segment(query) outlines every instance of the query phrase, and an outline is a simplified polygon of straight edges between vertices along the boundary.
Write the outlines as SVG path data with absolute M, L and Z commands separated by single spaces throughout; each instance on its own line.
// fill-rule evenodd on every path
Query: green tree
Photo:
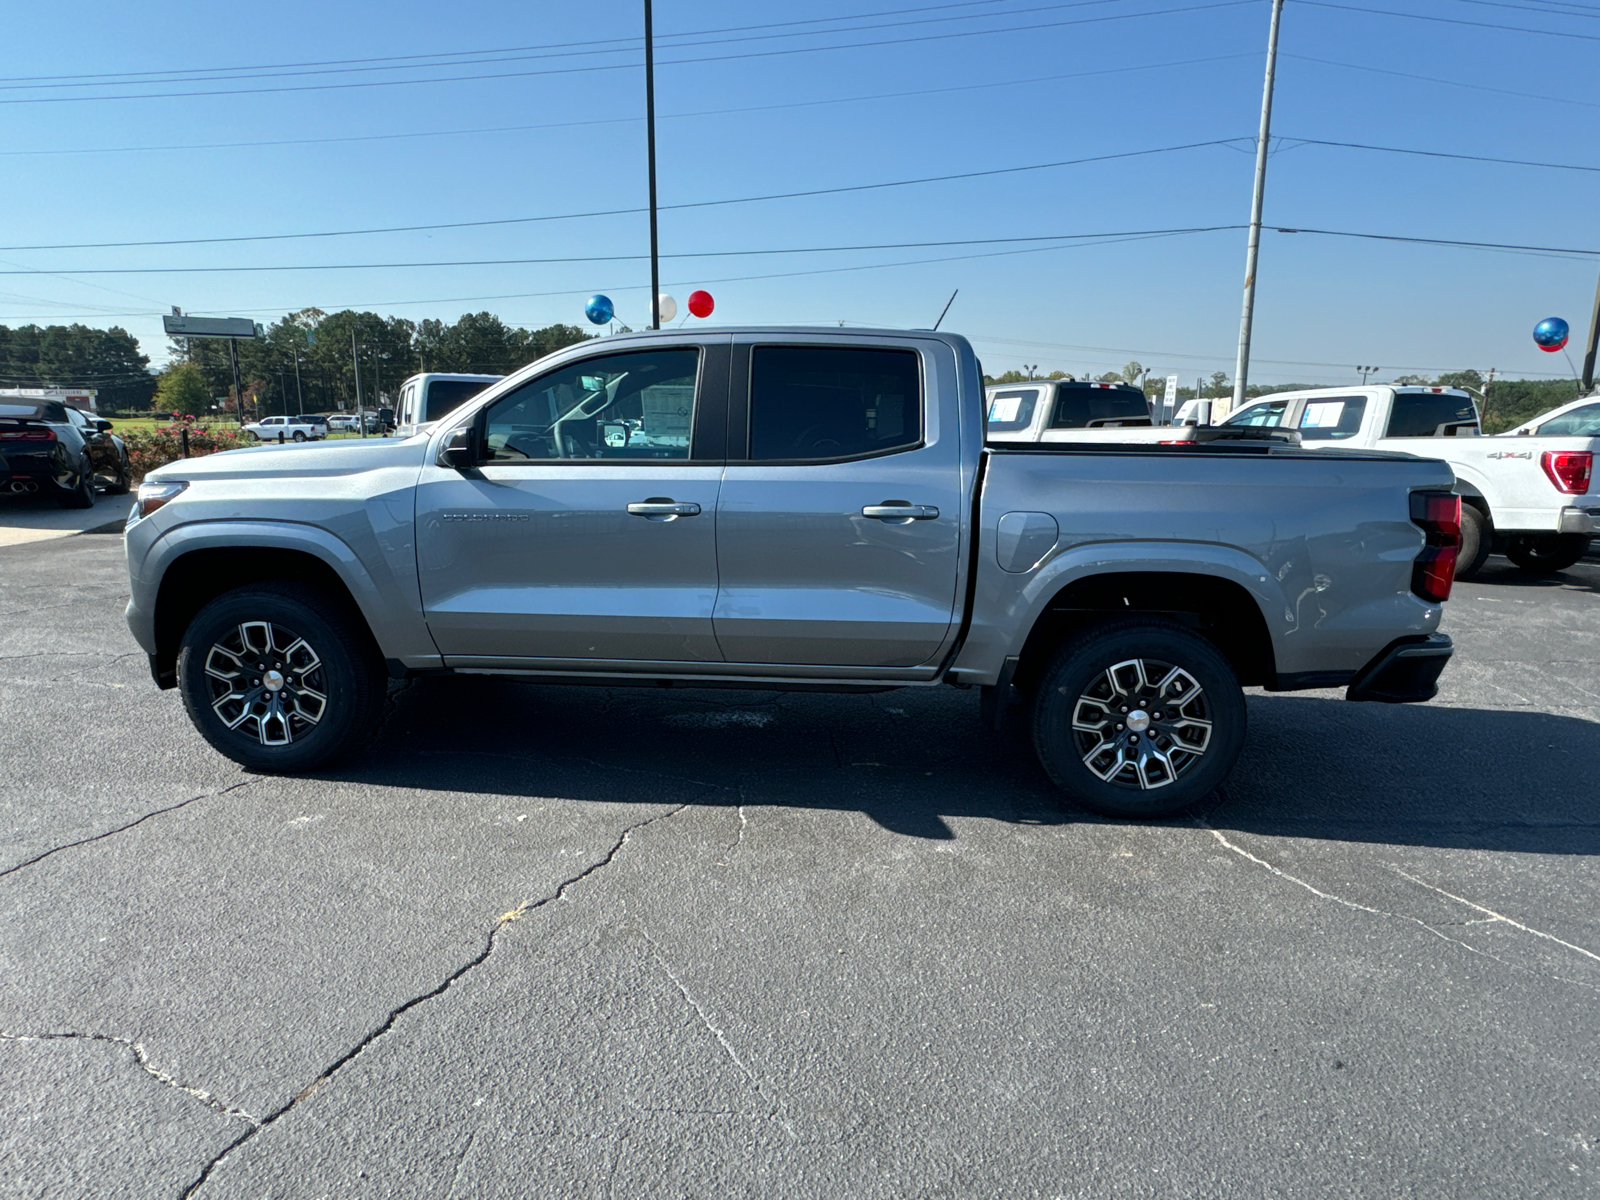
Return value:
M 175 362 L 161 376 L 156 389 L 155 402 L 157 411 L 200 415 L 207 412 L 211 403 L 211 391 L 204 373 L 197 364 L 189 362 Z
M 1122 381 L 1138 386 L 1146 370 L 1137 360 L 1127 363 L 1121 373 Z
M 96 388 L 98 406 L 107 413 L 146 408 L 156 385 L 155 377 L 148 371 L 149 359 L 140 352 L 138 341 L 118 326 L 103 330 L 77 324 L 68 325 L 0 327 L 0 386 L 42 387 L 63 385 Z

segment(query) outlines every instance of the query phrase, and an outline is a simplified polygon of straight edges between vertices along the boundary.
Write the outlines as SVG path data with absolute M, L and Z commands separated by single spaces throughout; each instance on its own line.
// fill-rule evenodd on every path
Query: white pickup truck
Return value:
M 1593 460 L 1600 447 L 1600 398 L 1590 398 L 1596 410 L 1588 424 L 1560 409 L 1508 435 L 1480 436 L 1478 413 L 1469 394 L 1461 390 L 1421 386 L 1370 386 L 1275 393 L 1243 406 L 1222 422 L 1222 427 L 1275 427 L 1297 431 L 1306 448 L 1394 450 L 1446 461 L 1454 471 L 1462 499 L 1462 543 L 1456 577 L 1471 578 L 1491 552 L 1501 553 L 1526 570 L 1544 573 L 1564 570 L 1582 558 L 1600 527 L 1600 494 L 1595 491 Z
M 273 442 L 283 440 L 301 442 L 323 439 L 327 436 L 328 426 L 302 416 L 269 416 L 243 427 L 243 431 L 252 434 L 259 440 Z
M 1009 385 L 992 385 L 986 388 L 986 440 L 992 443 L 1101 442 L 1160 441 L 1161 433 L 1153 421 L 1144 391 L 1125 383 L 1066 380 L 1039 380 Z M 1128 435 L 1129 429 L 1144 429 L 1144 435 Z

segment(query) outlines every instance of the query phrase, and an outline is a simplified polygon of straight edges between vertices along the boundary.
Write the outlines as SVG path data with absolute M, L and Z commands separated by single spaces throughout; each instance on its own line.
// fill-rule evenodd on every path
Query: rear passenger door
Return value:
M 728 462 L 718 506 L 717 553 L 720 579 L 714 621 L 716 639 L 727 662 L 866 668 L 915 668 L 936 659 L 954 623 L 963 503 L 958 432 L 953 417 L 943 424 L 932 396 L 956 394 L 953 360 L 942 343 L 890 338 L 871 344 L 816 335 L 779 343 L 735 343 L 729 413 Z

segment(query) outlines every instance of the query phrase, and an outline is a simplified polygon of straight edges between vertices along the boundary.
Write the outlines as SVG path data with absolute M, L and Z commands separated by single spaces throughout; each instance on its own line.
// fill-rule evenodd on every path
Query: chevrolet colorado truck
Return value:
M 1480 436 L 1478 415 L 1471 396 L 1463 390 L 1425 386 L 1371 386 L 1270 394 L 1239 409 L 1222 422 L 1221 428 L 1283 428 L 1297 431 L 1307 446 L 1399 450 L 1444 460 L 1453 469 L 1463 501 L 1462 537 L 1456 576 L 1471 579 L 1491 553 L 1500 553 L 1525 570 L 1543 574 L 1564 570 L 1582 558 L 1600 527 L 1600 495 L 1592 469 L 1600 435 L 1593 422 L 1558 410 L 1509 434 Z
M 777 328 L 663 331 L 610 337 L 561 350 L 488 387 L 430 429 L 408 438 L 240 450 L 170 464 L 147 476 L 125 534 L 131 589 L 127 618 L 161 688 L 177 687 L 192 721 L 213 747 L 254 771 L 299 773 L 363 744 L 376 726 L 388 680 L 428 674 L 503 675 L 548 683 L 870 691 L 950 685 L 981 688 L 980 714 L 995 728 L 1022 702 L 1044 770 L 1074 800 L 1104 813 L 1142 818 L 1176 813 L 1208 794 L 1229 773 L 1244 743 L 1247 685 L 1277 690 L 1346 686 L 1351 700 L 1428 700 L 1452 647 L 1437 630 L 1459 540 L 1459 500 L 1445 464 L 1385 452 L 1305 452 L 1287 443 L 1235 441 L 1182 445 L 986 445 L 983 375 L 968 341 L 952 333 Z

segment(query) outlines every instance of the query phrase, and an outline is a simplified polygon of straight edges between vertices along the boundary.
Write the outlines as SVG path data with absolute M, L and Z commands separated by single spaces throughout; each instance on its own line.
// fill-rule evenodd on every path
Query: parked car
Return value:
M 1308 447 L 1402 451 L 1444 460 L 1453 469 L 1464 504 L 1458 578 L 1472 578 L 1491 553 L 1500 553 L 1525 570 L 1546 574 L 1566 569 L 1583 557 L 1600 528 L 1600 495 L 1592 470 L 1600 439 L 1577 403 L 1508 434 L 1481 437 L 1478 414 L 1470 393 L 1457 389 L 1421 386 L 1367 386 L 1270 394 L 1240 408 L 1222 423 L 1224 427 L 1274 427 L 1298 430 Z
M 419 428 L 441 419 L 487 387 L 503 378 L 499 375 L 435 373 L 414 374 L 402 384 L 395 420 L 398 434 L 409 436 Z
M 298 442 L 321 439 L 327 437 L 327 427 L 307 418 L 296 416 L 270 416 L 243 427 L 243 431 L 251 434 L 263 441 L 291 440 Z
M 986 436 L 992 442 L 1037 442 L 1055 440 L 1051 435 L 1064 430 L 1094 430 L 1106 432 L 1084 440 L 1125 440 L 1118 430 L 1130 428 L 1150 428 L 1154 426 L 1148 401 L 1142 390 L 1126 383 L 1062 380 L 1043 380 L 1007 385 L 991 385 L 986 392 L 988 398 Z
M 1459 543 L 1459 501 L 1444 463 L 1393 454 L 1324 454 L 1279 442 L 985 446 L 982 370 L 966 339 L 948 333 L 753 328 L 645 332 L 567 348 L 489 387 L 422 436 L 306 447 L 292 456 L 256 448 L 169 464 L 147 478 L 126 533 L 130 625 L 160 687 L 179 687 L 192 720 L 212 746 L 254 771 L 301 772 L 366 742 L 383 706 L 386 676 L 503 674 L 531 681 L 877 691 L 897 687 L 981 687 L 986 721 L 997 726 L 1014 700 L 1026 702 L 1039 761 L 1065 794 L 1106 814 L 1146 817 L 1174 814 L 1209 794 L 1230 771 L 1245 741 L 1245 684 L 1277 690 L 1347 686 L 1350 700 L 1426 701 L 1453 648 L 1437 631 Z
M 95 502 L 95 488 L 100 485 L 109 494 L 125 494 L 130 490 L 131 474 L 126 449 L 121 439 L 111 435 L 112 423 L 56 401 L 27 402 L 8 399 L 0 402 L 0 489 L 15 494 L 42 492 L 53 496 L 63 508 L 91 508 Z
M 340 413 L 331 415 L 327 419 L 327 427 L 330 432 L 346 432 L 355 428 L 356 419 L 354 414 Z

